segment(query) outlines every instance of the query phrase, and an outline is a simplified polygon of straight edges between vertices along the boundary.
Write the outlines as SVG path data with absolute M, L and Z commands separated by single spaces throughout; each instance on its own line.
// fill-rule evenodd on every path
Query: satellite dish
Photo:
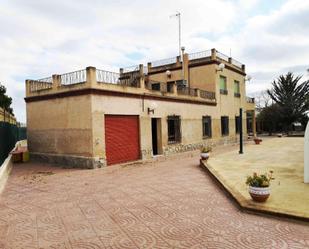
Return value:
M 171 76 L 171 71 L 169 70 L 167 70 L 166 73 L 167 76 Z

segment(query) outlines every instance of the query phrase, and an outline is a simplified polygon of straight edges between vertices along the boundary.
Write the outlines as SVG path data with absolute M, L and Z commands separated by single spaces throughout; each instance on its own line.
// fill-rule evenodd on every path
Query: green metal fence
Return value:
M 17 125 L 11 124 L 4 122 L 0 122 L 0 166 L 1 166 L 4 160 L 5 160 L 9 153 L 14 147 L 17 141 L 26 139 L 27 137 L 26 132 L 26 128 L 24 127 L 18 127 Z

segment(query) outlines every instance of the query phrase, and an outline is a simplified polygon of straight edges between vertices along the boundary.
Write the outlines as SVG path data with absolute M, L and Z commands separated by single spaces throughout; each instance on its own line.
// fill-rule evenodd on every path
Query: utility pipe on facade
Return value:
M 184 66 L 185 66 L 184 63 L 184 55 L 185 47 L 181 47 L 181 54 L 182 68 L 182 79 L 183 85 L 185 80 L 184 75 L 184 69 L 185 71 Z M 187 86 L 187 81 L 185 85 Z

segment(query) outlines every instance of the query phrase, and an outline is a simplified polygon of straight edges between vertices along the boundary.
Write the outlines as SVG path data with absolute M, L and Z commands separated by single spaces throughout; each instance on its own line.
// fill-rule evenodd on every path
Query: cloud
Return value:
M 94 0 L 90 1 L 72 0 L 63 1 L 35 0 L 5 0 L 1 3 L 0 16 L 0 53 L 1 57 L 0 74 L 0 81 L 7 86 L 8 92 L 13 98 L 13 107 L 19 120 L 25 121 L 24 80 L 28 78 L 42 78 L 55 73 L 62 73 L 80 69 L 90 65 L 107 70 L 116 70 L 120 67 L 135 65 L 158 59 L 171 57 L 178 54 L 178 24 L 175 18 L 169 17 L 177 11 L 181 11 L 182 31 L 182 42 L 188 52 L 194 52 L 214 48 L 228 54 L 231 48 L 233 57 L 246 64 L 247 72 L 254 76 L 247 88 L 249 93 L 267 88 L 272 80 L 289 68 L 300 74 L 308 67 L 309 50 L 308 21 L 309 1 L 288 0 L 280 4 L 264 0 L 228 0 L 206 1 L 202 0 L 186 1 L 167 0 L 151 1 L 134 0 L 129 2 L 124 0 L 112 1 Z

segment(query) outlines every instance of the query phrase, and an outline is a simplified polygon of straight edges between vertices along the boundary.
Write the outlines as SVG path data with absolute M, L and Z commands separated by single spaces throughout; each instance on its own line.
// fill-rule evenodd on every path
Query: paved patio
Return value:
M 279 138 L 265 139 L 260 145 L 256 145 L 252 142 L 246 146 L 244 154 L 239 155 L 236 150 L 232 150 L 221 155 L 213 155 L 206 165 L 208 169 L 232 194 L 242 207 L 277 214 L 281 214 L 309 220 L 309 184 L 304 184 L 303 174 L 304 168 L 304 137 L 285 137 Z M 245 183 L 246 176 L 251 175 L 255 172 L 262 173 L 268 172 L 273 169 L 275 180 L 271 182 L 271 197 L 264 203 L 259 203 L 252 201 L 248 192 L 248 188 Z
M 308 224 L 294 222 L 249 214 L 241 212 L 226 195 L 200 167 L 198 156 L 161 162 L 133 165 L 124 167 L 118 166 L 95 170 L 81 170 L 63 169 L 47 165 L 29 163 L 15 166 L 0 200 L 0 248 L 95 248 L 240 248 L 309 248 L 309 228 Z

